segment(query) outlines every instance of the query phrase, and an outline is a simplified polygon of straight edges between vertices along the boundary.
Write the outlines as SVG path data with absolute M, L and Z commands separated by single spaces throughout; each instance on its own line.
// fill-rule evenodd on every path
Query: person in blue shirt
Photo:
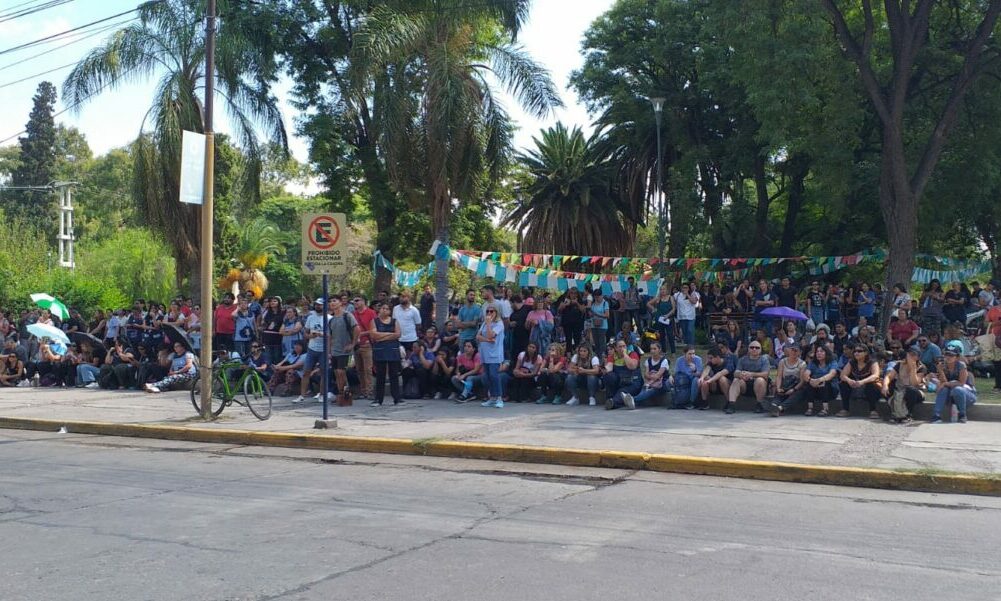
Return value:
M 752 323 L 752 329 L 764 329 L 766 333 L 770 332 L 770 320 L 761 314 L 766 309 L 771 308 L 776 306 L 776 301 L 774 293 L 769 289 L 767 280 L 763 278 L 758 283 L 758 289 L 753 295 L 753 303 L 754 319 Z
M 477 336 L 477 330 L 483 319 L 483 313 L 481 307 L 476 304 L 476 292 L 472 289 L 468 289 L 466 293 L 466 300 L 465 304 L 459 307 L 458 312 L 454 320 L 456 326 L 459 331 L 459 344 L 460 348 L 466 341 L 475 341 Z
M 274 368 L 267 355 L 263 353 L 263 345 L 257 342 L 253 342 L 250 346 L 250 353 L 243 361 L 248 367 L 256 370 L 265 382 L 269 381 L 272 377 Z
M 246 298 L 240 298 L 237 311 L 234 316 L 235 330 L 233 337 L 236 352 L 245 357 L 249 353 L 251 343 L 256 337 L 256 325 L 254 316 L 250 313 L 248 302 Z
M 694 346 L 690 345 L 686 347 L 684 355 L 676 361 L 674 379 L 674 391 L 672 399 L 673 408 L 680 409 L 692 409 L 700 389 L 699 380 L 703 371 L 703 361 L 697 354 Z
M 483 375 L 487 390 L 488 398 L 481 405 L 485 407 L 504 408 L 500 369 L 501 365 L 504 361 L 504 345 L 505 327 L 496 307 L 488 306 L 484 314 L 484 321 L 477 331 L 476 336 L 483 368 Z
M 873 323 L 873 318 L 875 314 L 877 295 L 875 291 L 871 289 L 868 283 L 862 283 L 860 291 L 858 293 L 858 316 L 867 318 L 867 323 Z
M 943 352 L 939 346 L 931 342 L 927 335 L 921 334 L 917 341 L 920 353 L 920 361 L 930 372 L 934 372 L 937 368 L 938 360 L 943 357 Z
M 591 331 L 593 346 L 596 355 L 601 355 L 605 352 L 607 343 L 607 333 L 609 314 L 609 304 L 604 298 L 602 290 L 599 285 L 594 291 L 592 295 L 593 299 L 589 307 L 591 316 Z
M 146 391 L 152 393 L 160 393 L 162 390 L 184 384 L 195 378 L 197 374 L 197 369 L 194 363 L 194 356 L 181 341 L 173 343 L 174 353 L 170 355 L 170 367 L 165 378 L 151 384 L 145 384 Z

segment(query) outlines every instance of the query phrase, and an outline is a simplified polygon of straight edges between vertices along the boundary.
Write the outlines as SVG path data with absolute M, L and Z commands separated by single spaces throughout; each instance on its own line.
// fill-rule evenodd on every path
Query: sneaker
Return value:
M 480 404 L 483 407 L 494 407 L 495 405 L 495 401 L 491 399 L 488 399 Z
M 382 406 L 382 402 L 375 400 L 374 400 L 369 403 L 370 408 L 371 407 L 380 407 Z
M 552 402 L 553 405 L 559 405 L 563 403 L 562 399 L 560 395 L 557 395 L 553 397 Z
M 537 401 L 536 399 L 535 404 L 539 405 L 548 404 L 550 402 L 548 398 L 544 396 L 542 396 Z
M 30 381 L 26 379 L 21 381 L 17 384 L 17 387 L 31 387 L 31 381 Z
M 942 419 L 941 416 L 937 415 L 933 415 L 931 419 L 927 422 L 933 424 L 938 423 L 942 423 Z
M 98 389 L 100 385 L 96 382 L 91 382 L 84 386 L 84 388 L 89 389 Z
M 336 396 L 333 392 L 328 392 L 326 397 L 328 401 L 332 403 L 336 401 Z M 323 401 L 322 393 L 315 397 L 318 403 L 322 403 Z
M 765 412 L 764 407 L 760 404 L 762 403 L 757 403 L 753 411 L 756 414 L 764 413 Z
M 842 417 L 842 418 L 846 417 L 850 417 L 851 414 L 848 410 L 842 409 L 835 414 L 836 417 Z
M 146 390 L 151 393 L 160 393 L 161 391 L 158 387 L 148 384 Z
M 396 406 L 402 405 L 406 403 L 406 401 L 402 399 L 400 400 L 394 400 L 393 405 Z
M 292 404 L 298 404 L 304 402 L 305 400 L 304 396 L 300 395 L 299 396 L 292 400 Z
M 459 398 L 458 394 L 453 392 L 447 398 L 447 400 L 455 401 Z
M 443 398 L 443 397 L 442 393 L 439 392 L 435 394 L 433 398 L 435 400 L 442 400 Z
M 606 410 L 611 410 L 615 408 L 615 403 L 616 399 L 621 399 L 622 393 L 620 392 L 613 396 L 607 396 L 604 405 Z
M 734 403 L 727 403 L 725 407 L 724 412 L 726 414 L 734 414 L 735 412 L 735 408 L 733 404 Z
M 589 406 L 593 406 L 592 407 L 597 405 L 597 401 L 596 401 L 595 397 L 589 397 Z
M 636 408 L 635 401 L 634 397 L 628 393 L 622 393 L 622 398 L 623 402 L 627 408 L 632 410 Z
M 323 391 L 319 392 L 313 397 L 313 400 L 320 401 L 321 401 L 322 397 L 322 392 Z
M 782 408 L 776 404 L 772 404 L 771 409 L 769 413 L 770 417 L 776 417 L 776 418 L 780 416 L 782 412 Z
M 498 408 L 503 408 L 505 404 L 503 400 L 501 399 L 497 399 L 494 404 L 493 407 Z
M 959 414 L 957 419 L 958 423 L 967 423 L 967 418 L 965 414 Z
M 576 396 L 572 396 L 567 402 L 566 405 L 569 406 L 574 406 L 579 405 L 579 401 Z
M 467 403 L 470 399 L 470 396 L 469 396 L 464 393 L 461 393 L 455 400 L 456 403 L 461 404 Z

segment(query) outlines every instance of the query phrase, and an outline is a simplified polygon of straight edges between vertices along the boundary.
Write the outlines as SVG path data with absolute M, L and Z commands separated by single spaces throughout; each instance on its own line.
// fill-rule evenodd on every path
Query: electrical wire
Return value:
M 61 45 L 29 57 L 12 62 L 4 66 L 0 67 L 0 71 L 4 71 L 8 69 L 22 65 L 33 60 L 52 53 L 69 46 L 100 35 L 136 20 L 138 17 L 131 18 L 116 22 L 88 33 Z
M 12 21 L 16 19 L 25 17 L 72 2 L 73 0 L 49 0 L 41 4 L 19 10 L 11 10 L 0 15 L 0 23 Z
M 138 11 L 144 5 L 140 5 L 132 9 L 91 22 L 65 31 L 54 34 L 2 50 L 0 50 L 0 55 L 3 55 L 61 39 L 68 34 L 84 30 L 91 27 Z M 159 3 L 166 0 L 154 0 L 154 2 Z

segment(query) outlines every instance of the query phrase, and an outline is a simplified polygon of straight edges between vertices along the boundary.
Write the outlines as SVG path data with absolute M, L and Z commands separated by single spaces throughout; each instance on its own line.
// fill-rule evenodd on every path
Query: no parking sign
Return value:
M 319 214 L 305 214 L 302 219 L 302 270 L 305 275 L 344 275 L 348 272 L 346 243 L 348 232 L 346 216 L 340 213 L 323 213 Z

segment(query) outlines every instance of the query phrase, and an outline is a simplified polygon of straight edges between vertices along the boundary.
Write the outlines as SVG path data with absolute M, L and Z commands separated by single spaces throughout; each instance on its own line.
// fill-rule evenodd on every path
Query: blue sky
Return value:
M 590 121 L 585 109 L 566 85 L 570 72 L 581 65 L 580 44 L 583 33 L 594 19 L 610 8 L 615 0 L 535 0 L 529 22 L 519 40 L 537 60 L 549 68 L 567 106 L 552 118 L 540 121 L 527 116 L 509 98 L 507 106 L 520 128 L 515 141 L 519 147 L 527 147 L 540 128 L 562 121 L 570 125 L 588 126 Z M 31 57 L 67 43 L 69 39 L 0 56 L 0 141 L 24 129 L 31 107 L 31 99 L 39 81 L 50 80 L 59 89 L 70 67 L 44 75 L 36 75 L 74 62 L 108 36 L 110 32 L 81 40 L 37 58 Z M 56 121 L 81 129 L 96 155 L 129 142 L 138 134 L 155 82 L 149 80 L 124 85 L 114 90 L 104 91 L 82 106 L 78 113 L 72 111 L 58 117 Z M 139 0 L 73 0 L 67 4 L 26 17 L 0 23 L 0 51 L 134 8 Z M 293 118 L 296 112 L 284 101 L 288 83 L 284 81 L 279 90 L 288 129 L 294 131 Z M 306 160 L 307 150 L 304 140 L 293 138 L 290 143 L 293 154 L 300 160 Z M 1 13 L 27 0 L 0 0 Z M 224 113 L 217 119 L 216 130 L 224 132 L 229 129 Z M 6 85 L 26 77 L 23 82 Z M 60 101 L 57 111 L 65 107 Z M 2 144 L 15 144 L 15 139 Z

